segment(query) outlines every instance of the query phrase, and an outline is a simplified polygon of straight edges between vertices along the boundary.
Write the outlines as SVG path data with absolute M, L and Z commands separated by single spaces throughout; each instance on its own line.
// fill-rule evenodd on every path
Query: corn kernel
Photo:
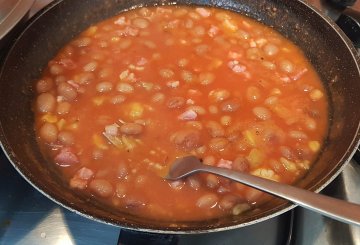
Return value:
M 251 131 L 247 130 L 243 132 L 243 134 L 248 144 L 254 147 L 256 146 L 256 143 L 254 135 Z
M 323 96 L 323 91 L 322 93 L 319 89 L 315 89 L 310 92 L 310 97 L 313 101 L 317 101 L 321 99 Z
M 229 116 L 222 116 L 220 119 L 220 123 L 225 126 L 227 126 L 231 124 L 231 117 Z
M 290 161 L 283 157 L 281 157 L 280 160 L 281 164 L 285 167 L 285 169 L 289 171 L 294 172 L 297 170 L 296 164 L 294 162 Z
M 63 119 L 61 119 L 56 123 L 57 125 L 58 130 L 62 130 L 64 127 L 66 122 L 65 119 L 61 118 Z
M 263 162 L 265 157 L 264 156 L 263 152 L 255 148 L 251 150 L 249 154 L 246 158 L 250 163 L 251 167 L 257 167 L 259 165 Z
M 315 152 L 319 151 L 320 147 L 320 143 L 317 141 L 309 141 L 308 145 L 311 150 L 311 151 Z
M 223 24 L 223 27 L 227 30 L 233 32 L 237 31 L 238 29 L 238 28 L 235 22 L 229 19 L 225 19 L 222 24 Z
M 97 106 L 99 106 L 103 104 L 105 99 L 104 97 L 100 96 L 93 98 L 93 103 Z
M 96 134 L 95 133 L 92 137 L 93 142 L 99 149 L 106 150 L 108 149 L 108 147 L 106 143 L 103 138 L 103 137 L 100 136 Z
M 142 104 L 137 102 L 133 102 L 135 103 L 131 103 L 130 106 L 129 116 L 133 119 L 138 119 L 142 117 L 144 110 L 144 108 Z
M 89 36 L 93 36 L 97 31 L 98 27 L 96 26 L 92 26 L 90 27 L 85 31 L 85 35 Z
M 55 123 L 59 120 L 58 119 L 56 115 L 48 114 L 50 113 L 43 115 L 41 119 L 46 122 L 51 123 Z

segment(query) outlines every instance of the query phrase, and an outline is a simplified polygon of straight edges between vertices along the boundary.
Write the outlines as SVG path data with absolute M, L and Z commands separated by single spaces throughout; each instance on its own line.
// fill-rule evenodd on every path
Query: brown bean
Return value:
M 222 89 L 216 89 L 209 92 L 209 97 L 212 101 L 217 102 L 223 101 L 229 98 L 230 96 L 230 92 L 228 90 Z
M 215 157 L 210 155 L 211 156 L 207 156 L 203 158 L 203 163 L 207 165 L 214 166 L 216 162 L 216 161 Z
M 46 123 L 42 125 L 39 131 L 39 135 L 41 139 L 48 143 L 53 143 L 57 140 L 58 134 L 58 130 L 56 126 L 54 124 L 50 123 Z
M 260 51 L 259 49 L 254 47 L 255 48 L 249 48 L 246 52 L 246 57 L 251 60 L 253 60 L 260 59 L 261 55 Z
M 122 179 L 123 179 L 129 174 L 129 170 L 126 164 L 126 163 L 121 161 L 118 165 L 117 172 L 116 174 L 117 178 Z
M 181 75 L 182 79 L 186 82 L 188 82 L 188 83 L 193 81 L 195 76 L 191 71 L 183 70 L 181 73 Z
M 91 181 L 89 185 L 89 189 L 96 195 L 102 197 L 111 197 L 114 191 L 113 187 L 110 182 L 104 179 L 95 179 Z
M 229 100 L 222 103 L 221 106 L 221 110 L 225 112 L 234 112 L 238 110 L 240 106 L 240 101 L 236 99 L 232 99 L 234 100 Z
M 123 103 L 126 99 L 127 98 L 123 95 L 117 95 L 113 96 L 110 100 L 110 102 L 113 104 L 119 104 Z
M 232 169 L 236 171 L 243 172 L 248 172 L 250 169 L 250 165 L 248 161 L 245 157 L 239 156 L 235 158 L 232 164 Z
M 313 119 L 309 117 L 308 117 L 304 119 L 304 123 L 307 129 L 311 130 L 315 130 L 317 126 L 316 121 Z
M 86 46 L 90 45 L 91 42 L 91 38 L 89 37 L 81 37 L 77 39 L 72 43 L 76 46 L 79 47 L 86 47 Z
M 65 131 L 60 131 L 58 135 L 58 139 L 62 144 L 66 145 L 70 145 L 74 144 L 75 140 L 73 134 L 71 132 Z
M 61 75 L 59 75 L 55 77 L 54 80 L 56 85 L 60 84 L 61 83 L 66 82 L 68 80 L 65 76 Z
M 207 128 L 210 135 L 215 138 L 216 137 L 223 137 L 225 135 L 225 131 L 221 125 L 218 122 L 214 121 L 210 121 L 206 123 L 205 127 Z
M 57 103 L 57 107 L 56 110 L 57 114 L 61 115 L 65 115 L 65 114 L 69 113 L 71 106 L 72 105 L 68 102 L 64 101 Z
M 95 61 L 92 61 L 83 66 L 83 70 L 86 72 L 92 72 L 96 70 L 98 65 L 99 64 Z
M 195 26 L 192 30 L 192 34 L 195 36 L 203 36 L 205 33 L 205 28 L 202 26 Z
M 233 215 L 239 215 L 244 212 L 245 212 L 251 208 L 249 204 L 245 203 L 243 203 L 235 205 L 232 211 Z
M 182 189 L 185 184 L 185 182 L 181 180 L 175 180 L 177 181 L 173 181 L 169 182 L 170 187 L 173 189 L 178 190 Z
M 103 150 L 96 148 L 98 149 L 94 149 L 92 152 L 92 157 L 94 160 L 98 160 L 103 158 L 104 154 Z
M 201 140 L 199 131 L 194 129 L 183 129 L 176 132 L 171 136 L 170 140 L 179 148 L 188 151 L 195 149 L 201 145 L 199 140 Z
M 205 208 L 209 209 L 210 208 L 214 208 L 217 204 L 218 200 L 218 196 L 215 194 L 205 194 L 198 199 L 196 203 L 196 206 L 200 208 Z
M 288 73 L 292 73 L 294 70 L 294 66 L 291 62 L 287 60 L 284 60 L 280 62 L 280 69 L 285 72 Z
M 218 177 L 212 174 L 208 174 L 210 175 L 207 175 L 206 180 L 206 185 L 210 188 L 214 189 L 214 188 L 218 187 L 219 183 L 219 181 Z
M 58 75 L 62 74 L 64 70 L 62 66 L 58 64 L 52 64 L 51 66 L 50 64 L 49 70 L 50 74 L 54 75 Z
M 126 196 L 124 201 L 126 206 L 126 208 L 136 209 L 134 208 L 140 208 L 144 206 L 146 206 L 146 204 L 145 200 L 144 200 L 140 197 L 130 197 Z
M 191 176 L 187 178 L 187 182 L 190 187 L 195 190 L 198 190 L 201 186 L 200 182 L 198 178 L 194 176 Z
M 209 142 L 209 146 L 212 150 L 219 151 L 223 151 L 229 143 L 229 142 L 226 138 L 220 137 L 216 138 L 212 138 Z
M 258 118 L 262 120 L 269 120 L 271 118 L 271 114 L 270 110 L 264 107 L 260 107 L 260 106 L 258 107 L 254 107 L 252 111 L 253 111 L 254 115 Z
M 168 69 L 164 68 L 166 69 L 161 69 L 159 72 L 160 76 L 164 78 L 170 78 L 174 76 L 174 72 L 170 69 Z
M 252 86 L 248 87 L 248 88 L 246 92 L 246 96 L 247 98 L 250 102 L 254 102 L 260 99 L 261 98 L 261 94 L 259 89 L 257 87 Z
M 226 195 L 220 200 L 219 205 L 220 208 L 223 209 L 227 210 L 233 208 L 238 201 L 239 203 L 240 198 L 236 196 L 228 194 L 229 195 Z
M 77 92 L 72 86 L 67 83 L 60 83 L 58 86 L 57 91 L 59 96 L 61 96 L 67 101 L 71 101 L 75 100 L 77 96 Z
M 166 103 L 167 107 L 170 108 L 181 108 L 185 103 L 185 99 L 182 97 L 173 97 L 169 99 Z
M 115 193 L 116 191 L 116 196 L 120 198 L 124 198 L 126 195 L 126 186 L 122 183 L 117 183 L 116 186 Z
M 114 85 L 110 82 L 101 82 L 96 85 L 96 90 L 101 93 L 110 92 L 112 90 L 113 86 Z
M 202 85 L 207 85 L 212 83 L 215 79 L 215 75 L 212 73 L 208 72 L 204 72 L 199 74 L 199 80 Z
M 200 56 L 205 55 L 209 50 L 210 49 L 208 45 L 202 44 L 195 46 L 195 48 L 194 49 L 196 54 Z
M 95 81 L 95 75 L 93 73 L 89 72 L 85 72 L 81 73 L 77 76 L 75 80 L 81 85 L 86 84 L 93 83 L 91 82 Z
M 39 79 L 41 80 L 37 81 L 36 85 L 36 89 L 38 93 L 42 93 L 50 91 L 53 87 L 54 83 L 52 79 L 50 78 L 45 78 L 43 79 Z
M 277 54 L 279 50 L 279 49 L 276 45 L 269 43 L 267 44 L 263 47 L 263 49 L 265 54 L 269 56 L 272 56 Z
M 126 123 L 120 126 L 120 132 L 124 134 L 130 135 L 134 135 L 141 134 L 143 130 L 143 126 L 139 124 L 135 123 Z
M 293 160 L 294 158 L 294 154 L 290 147 L 284 146 L 280 146 L 279 149 L 282 156 L 289 160 Z
M 304 140 L 308 138 L 307 134 L 301 131 L 296 130 L 293 130 L 289 131 L 289 136 L 292 138 L 299 140 Z
M 50 93 L 42 93 L 37 97 L 36 104 L 37 110 L 40 112 L 45 113 L 54 111 L 56 105 L 56 101 L 55 96 Z
M 135 18 L 132 20 L 132 24 L 136 27 L 142 29 L 144 29 L 148 27 L 150 23 L 149 22 L 147 19 L 143 18 Z
M 156 93 L 152 96 L 151 101 L 157 103 L 163 103 L 165 99 L 165 95 L 163 93 L 157 92 L 159 93 Z
M 143 7 L 139 9 L 139 14 L 144 17 L 150 17 L 152 13 L 148 8 L 144 7 Z
M 126 94 L 130 94 L 134 92 L 134 88 L 131 84 L 123 82 L 121 82 L 117 84 L 116 89 L 118 91 Z

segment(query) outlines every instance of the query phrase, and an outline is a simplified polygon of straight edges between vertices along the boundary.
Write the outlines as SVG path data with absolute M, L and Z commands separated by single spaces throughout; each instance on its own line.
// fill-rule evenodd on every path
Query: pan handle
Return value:
M 353 43 L 355 47 L 359 50 L 360 48 L 360 12 L 357 11 L 352 8 L 346 8 L 342 13 L 336 22 L 339 27 L 340 27 Z
M 360 12 L 351 7 L 355 4 L 356 0 L 328 0 L 328 8 L 332 8 L 336 13 L 340 13 L 335 15 L 336 16 L 334 20 L 337 24 L 343 31 L 353 43 L 356 48 L 360 51 Z
M 177 245 L 179 240 L 178 235 L 172 234 L 158 234 L 145 232 L 141 231 L 131 230 L 121 229 L 120 232 L 118 241 L 117 245 Z

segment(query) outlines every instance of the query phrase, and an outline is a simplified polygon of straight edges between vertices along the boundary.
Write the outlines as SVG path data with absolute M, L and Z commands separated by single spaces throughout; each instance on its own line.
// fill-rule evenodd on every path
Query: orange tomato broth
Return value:
M 41 78 L 35 84 L 38 95 L 35 105 L 37 137 L 45 155 L 49 156 L 69 183 L 71 188 L 82 190 L 91 196 L 121 210 L 148 218 L 162 220 L 200 220 L 230 215 L 240 215 L 265 200 L 261 192 L 237 183 L 208 174 L 195 175 L 184 180 L 171 182 L 162 178 L 176 157 L 192 154 L 198 156 L 204 163 L 246 172 L 262 177 L 285 183 L 293 183 L 306 173 L 320 152 L 327 130 L 328 114 L 326 93 L 318 76 L 300 49 L 273 29 L 251 19 L 232 12 L 213 8 L 174 6 L 163 6 L 131 10 L 91 26 L 68 44 L 50 61 Z

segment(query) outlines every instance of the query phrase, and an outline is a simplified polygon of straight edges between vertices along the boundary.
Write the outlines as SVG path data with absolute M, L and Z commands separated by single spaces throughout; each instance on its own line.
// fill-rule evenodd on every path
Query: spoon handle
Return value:
M 359 205 L 312 192 L 285 184 L 281 184 L 277 182 L 251 175 L 233 171 L 227 169 L 204 165 L 199 168 L 203 171 L 229 178 L 233 180 L 277 196 L 289 200 L 298 205 L 311 210 L 340 221 L 360 226 L 360 205 Z

